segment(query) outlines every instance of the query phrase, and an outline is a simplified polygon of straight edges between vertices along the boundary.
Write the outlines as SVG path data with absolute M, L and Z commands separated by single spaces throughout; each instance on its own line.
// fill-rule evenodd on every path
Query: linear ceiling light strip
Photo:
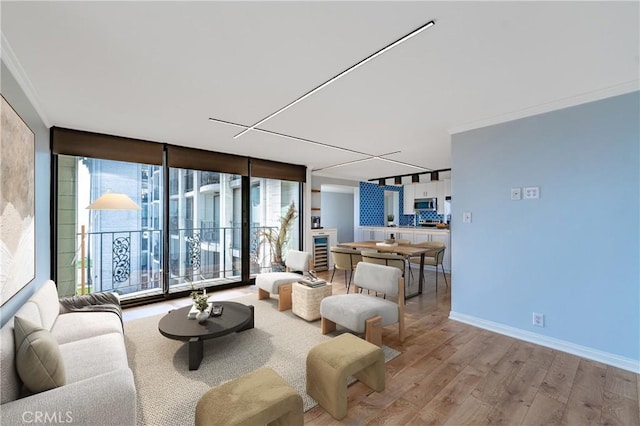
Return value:
M 379 155 L 375 155 L 337 146 L 288 135 L 281 133 L 258 128 L 254 128 L 255 131 L 264 133 L 289 139 L 328 148 L 350 153 L 367 156 L 367 159 L 377 159 L 390 162 L 396 164 L 410 167 L 425 171 L 430 169 L 399 161 L 383 158 L 385 156 L 396 154 L 402 151 L 396 151 Z M 236 127 L 240 127 L 247 128 L 247 126 L 245 125 L 215 118 L 210 117 L 209 120 L 211 121 Z M 351 162 L 337 164 L 335 167 L 351 164 Z M 356 163 L 364 160 L 355 160 Z M 333 165 L 326 168 L 334 167 Z M 316 170 L 324 170 L 325 168 Z
M 395 160 L 379 157 L 381 156 L 375 156 L 374 158 L 384 161 L 400 165 L 406 166 L 425 171 L 431 170 L 431 169 L 403 162 Z
M 367 161 L 374 159 L 375 157 L 372 156 L 367 158 L 356 160 L 346 162 L 332 165 L 312 170 L 314 172 L 316 171 L 320 171 L 334 168 L 355 164 Z
M 373 59 L 405 41 L 406 41 L 432 26 L 436 23 L 432 20 L 419 27 L 397 40 L 393 42 L 341 72 L 315 88 L 288 104 L 269 115 L 235 135 L 234 139 L 239 137 L 251 130 L 253 130 L 258 126 L 293 106 L 342 77 L 362 66 Z
M 306 139 L 288 135 L 259 128 L 254 128 L 255 131 L 264 133 L 285 138 L 306 143 L 324 147 L 350 153 L 361 155 L 371 156 L 371 154 L 365 153 L 350 149 Z M 217 122 L 237 127 L 248 128 L 249 126 L 218 119 L 213 118 L 209 118 L 210 121 Z
M 255 131 L 277 136 L 305 143 L 311 144 L 328 148 L 345 152 L 353 153 L 361 155 L 371 155 L 364 153 L 358 151 L 332 145 L 301 138 L 288 135 L 277 132 L 270 131 L 258 128 L 254 128 Z
M 343 166 L 350 165 L 362 162 L 376 159 L 384 161 L 388 161 L 397 164 L 418 168 L 422 170 L 430 170 L 423 167 L 415 166 L 410 164 L 384 158 L 382 157 L 385 156 L 395 154 L 401 152 L 399 151 L 392 152 L 378 155 L 372 155 L 364 159 L 355 160 L 337 164 L 317 169 L 313 169 L 312 171 L 320 171 Z

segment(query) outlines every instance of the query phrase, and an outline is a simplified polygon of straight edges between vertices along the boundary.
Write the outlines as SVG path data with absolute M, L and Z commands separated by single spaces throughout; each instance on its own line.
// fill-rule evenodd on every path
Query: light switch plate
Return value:
M 522 195 L 521 190 L 521 188 L 511 188 L 511 200 L 520 200 Z
M 524 198 L 527 199 L 538 199 L 539 197 L 539 187 L 525 187 L 524 190 Z
M 463 212 L 463 223 L 471 223 L 472 219 L 472 215 L 471 212 Z

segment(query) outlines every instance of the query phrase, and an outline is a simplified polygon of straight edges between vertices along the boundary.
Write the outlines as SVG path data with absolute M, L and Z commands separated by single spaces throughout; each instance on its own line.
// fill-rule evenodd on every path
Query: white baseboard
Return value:
M 448 319 L 450 319 L 525 341 L 565 352 L 609 365 L 639 374 L 640 374 L 640 360 L 636 360 L 624 357 L 554 338 L 523 330 L 472 316 L 451 311 Z

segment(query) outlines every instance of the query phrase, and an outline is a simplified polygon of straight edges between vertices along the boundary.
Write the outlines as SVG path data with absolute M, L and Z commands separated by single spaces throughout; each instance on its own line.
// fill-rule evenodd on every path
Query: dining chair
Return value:
M 384 253 L 369 251 L 362 251 L 362 259 L 364 262 L 377 264 L 394 267 L 398 268 L 402 273 L 403 278 L 405 274 L 405 260 L 404 256 L 398 254 L 388 253 Z
M 445 283 L 448 288 L 448 284 L 443 264 L 444 254 L 446 247 L 444 243 L 440 242 L 422 242 L 415 245 L 421 247 L 425 247 L 437 249 L 429 256 L 425 255 L 424 261 L 424 265 L 434 266 L 436 269 L 436 293 L 438 286 L 438 265 L 440 265 L 445 282 Z M 410 274 L 412 274 L 411 269 L 411 263 L 420 265 L 420 256 L 414 257 L 409 257 L 409 266 Z
M 334 246 L 330 248 L 331 255 L 333 260 L 333 272 L 331 276 L 330 282 L 333 282 L 334 275 L 336 270 L 343 270 L 345 275 L 345 284 L 348 294 L 353 273 L 358 263 L 362 261 L 362 256 L 359 250 L 339 247 Z M 348 278 L 346 277 L 348 272 Z

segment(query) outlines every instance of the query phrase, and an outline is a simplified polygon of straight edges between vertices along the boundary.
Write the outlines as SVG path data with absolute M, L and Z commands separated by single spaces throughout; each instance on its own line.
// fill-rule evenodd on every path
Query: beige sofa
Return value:
M 136 392 L 133 375 L 128 364 L 121 321 L 116 314 L 108 312 L 66 312 L 61 307 L 56 287 L 53 281 L 47 281 L 15 315 L 48 329 L 58 343 L 66 372 L 66 385 L 39 393 L 25 396 L 25 389 L 16 371 L 15 360 L 14 321 L 13 317 L 2 327 L 0 353 L 1 370 L 0 397 L 0 424 L 7 425 L 44 422 L 53 423 L 68 423 L 76 425 L 134 425 L 136 421 Z

